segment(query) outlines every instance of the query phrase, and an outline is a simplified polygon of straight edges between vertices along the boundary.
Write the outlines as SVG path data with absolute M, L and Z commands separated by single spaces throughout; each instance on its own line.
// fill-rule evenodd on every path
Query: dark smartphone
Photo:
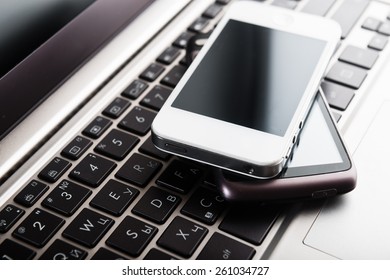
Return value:
M 270 179 L 255 179 L 220 170 L 215 170 L 216 174 L 217 184 L 226 200 L 231 201 L 261 201 L 307 199 L 314 199 L 325 198 L 349 192 L 355 188 L 357 177 L 356 171 L 351 158 L 344 144 L 329 110 L 327 105 L 324 100 L 323 94 L 319 91 L 314 102 L 300 135 L 295 149 L 283 171 L 276 178 Z

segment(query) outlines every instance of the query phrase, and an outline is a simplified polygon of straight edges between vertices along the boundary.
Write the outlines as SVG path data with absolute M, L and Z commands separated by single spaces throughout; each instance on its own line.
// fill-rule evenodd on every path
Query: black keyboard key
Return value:
M 224 199 L 215 191 L 204 188 L 198 188 L 184 206 L 181 211 L 184 214 L 204 223 L 212 225 L 220 215 L 225 208 Z
M 91 190 L 74 183 L 68 180 L 64 180 L 43 200 L 42 205 L 59 213 L 67 216 L 71 216 L 82 204 L 91 194 Z
M 365 49 L 353 46 L 347 46 L 341 54 L 339 58 L 340 61 L 342 61 L 359 66 L 366 69 L 371 69 L 376 61 L 379 55 L 376 51 L 369 49 Z
M 297 7 L 298 3 L 296 0 L 275 0 L 272 2 L 272 6 L 273 5 L 289 9 L 293 10 Z
M 151 139 L 151 137 L 149 137 L 142 145 L 139 150 L 139 151 L 143 153 L 154 157 L 162 160 L 167 161 L 170 157 L 171 155 L 156 148 Z
M 25 211 L 13 205 L 7 204 L 0 212 L 0 233 L 4 233 L 8 231 L 23 215 Z
M 323 82 L 321 85 L 322 88 L 326 98 L 328 102 L 331 107 L 342 111 L 346 110 L 346 109 L 352 100 L 355 95 L 354 91 L 346 87 L 332 83 L 328 82 Z
M 199 255 L 196 259 L 203 260 L 250 260 L 253 256 L 255 254 L 255 250 L 253 248 L 233 239 L 216 232 L 213 235 Z
M 173 43 L 173 45 L 180 48 L 184 48 L 183 49 L 187 47 L 188 42 L 194 35 L 193 33 L 185 32 L 184 31 Z
M 385 36 L 381 35 L 375 35 L 371 40 L 368 45 L 368 47 L 375 50 L 380 51 L 384 50 L 385 46 L 386 47 L 388 40 L 389 39 Z
M 124 96 L 131 99 L 135 99 L 139 97 L 146 89 L 148 86 L 149 85 L 145 82 L 140 80 L 134 80 L 124 91 L 122 94 Z
M 162 166 L 160 162 L 147 157 L 140 154 L 134 153 L 130 158 L 122 167 L 117 173 L 116 177 L 125 181 L 132 184 L 142 187 L 146 186 L 149 182 L 155 175 L 159 171 Z
M 119 250 L 131 256 L 135 257 L 139 256 L 157 232 L 158 230 L 157 228 L 140 220 L 127 216 L 122 222 L 115 230 L 111 236 L 107 239 L 106 243 L 110 246 Z
M 61 155 L 71 160 L 76 160 L 80 158 L 92 144 L 92 141 L 86 138 L 79 136 L 78 136 L 74 139 L 62 150 Z
M 58 157 L 56 157 L 39 173 L 38 177 L 50 183 L 54 183 L 55 182 L 65 173 L 68 168 L 70 168 L 71 164 L 67 161 Z
M 64 241 L 58 239 L 53 242 L 53 243 L 42 255 L 39 259 L 44 260 L 81 260 L 85 259 L 87 255 L 86 251 Z
M 144 259 L 145 260 L 177 260 L 174 257 L 166 253 L 154 248 L 152 248 L 147 254 Z
M 100 209 L 112 215 L 119 216 L 124 213 L 124 212 L 140 192 L 136 189 L 126 185 L 114 180 L 107 181 L 107 183 L 92 200 L 90 203 L 93 207 Z
M 160 238 L 157 243 L 160 246 L 164 248 L 180 255 L 186 258 L 191 257 L 194 252 L 197 248 L 206 235 L 208 231 L 205 227 L 194 223 L 181 217 L 176 217 L 171 223 L 165 231 Z
M 141 105 L 143 105 L 152 109 L 159 111 L 169 96 L 172 90 L 162 86 L 156 85 L 145 97 L 141 102 Z
M 5 239 L 0 245 L 0 260 L 29 260 L 33 259 L 36 254 L 36 252 L 20 244 L 9 239 Z
M 87 136 L 93 139 L 97 139 L 98 138 L 110 127 L 112 123 L 110 120 L 99 116 L 100 117 L 97 117 L 84 129 L 82 133 Z
M 367 74 L 366 70 L 360 68 L 355 66 L 340 62 L 336 62 L 326 75 L 326 79 L 346 86 L 354 89 L 358 89 L 366 78 Z
M 301 11 L 307 13 L 313 14 L 321 16 L 325 16 L 336 1 L 337 0 L 310 0 L 302 9 Z
M 180 202 L 181 198 L 177 196 L 165 191 L 155 187 L 151 187 L 142 197 L 133 209 L 132 212 L 145 218 L 156 223 L 161 224 L 165 222 Z
M 173 46 L 171 46 L 167 48 L 157 59 L 158 62 L 168 65 L 172 63 L 180 54 L 180 49 L 177 48 Z
M 362 28 L 373 31 L 377 31 L 381 23 L 381 21 L 377 19 L 372 17 L 368 17 L 364 22 L 362 25 Z
M 94 151 L 98 153 L 117 160 L 123 160 L 136 145 L 140 141 L 137 137 L 115 129 L 111 130 L 104 138 L 96 147 Z
M 142 108 L 138 106 L 136 106 L 127 114 L 119 124 L 118 126 L 123 129 L 136 134 L 140 135 L 144 135 L 150 130 L 151 126 L 152 123 L 157 113 Z
M 65 237 L 90 248 L 94 247 L 101 239 L 111 227 L 115 223 L 112 219 L 89 209 L 85 208 L 80 213 L 71 223 L 64 231 L 63 234 Z
M 238 206 L 231 209 L 222 222 L 219 227 L 222 230 L 233 235 L 256 245 L 260 245 L 263 241 L 278 216 L 280 211 L 280 207 L 276 206 L 258 206 L 247 205 L 239 207 Z
M 226 4 L 230 3 L 231 0 L 217 0 L 216 2 L 222 5 L 228 5 Z M 265 0 L 261 0 L 259 1 L 263 1 Z
M 99 186 L 102 182 L 111 172 L 116 166 L 114 162 L 93 154 L 89 154 L 70 172 L 69 176 L 73 179 L 86 184 L 91 187 L 95 187 Z
M 341 39 L 345 39 L 346 38 L 356 23 L 367 7 L 370 1 L 368 0 L 345 0 L 338 9 L 332 17 L 335 20 L 340 24 L 342 31 Z
M 162 65 L 156 63 L 152 63 L 152 64 L 148 66 L 148 68 L 144 70 L 145 71 L 141 73 L 140 78 L 141 78 L 147 81 L 152 82 L 156 80 L 162 73 L 165 69 Z
M 182 66 L 176 65 L 177 66 L 173 67 L 161 81 L 161 83 L 168 86 L 173 88 L 176 87 L 176 86 L 184 74 L 186 70 L 186 68 Z
M 390 22 L 384 22 L 379 26 L 378 31 L 378 32 L 384 35 L 389 36 L 390 36 Z
M 208 25 L 210 21 L 207 18 L 203 17 L 199 17 L 189 26 L 188 30 L 194 32 L 199 33 L 197 32 L 202 32 Z
M 158 185 L 171 189 L 181 193 L 186 193 L 193 188 L 203 174 L 203 169 L 197 165 L 192 163 L 178 160 L 173 160 L 170 164 L 164 171 L 158 179 L 157 182 Z
M 50 239 L 59 229 L 63 224 L 64 220 L 50 213 L 40 209 L 35 209 L 15 230 L 13 233 L 14 236 L 20 239 L 37 247 L 43 247 Z
M 203 16 L 207 18 L 208 18 L 212 19 L 216 17 L 222 12 L 223 8 L 224 7 L 216 3 L 215 3 L 213 4 L 212 4 L 206 9 L 202 15 Z
M 117 97 L 107 108 L 106 106 L 105 110 L 102 113 L 106 116 L 116 119 L 117 118 L 130 106 L 130 102 L 122 98 Z
M 14 199 L 14 201 L 26 207 L 30 207 L 34 205 L 35 203 L 49 188 L 46 184 L 40 182 L 35 180 L 32 180 L 23 190 L 19 192 L 17 196 Z
M 125 260 L 126 258 L 105 248 L 99 248 L 99 249 L 91 259 L 92 260 Z

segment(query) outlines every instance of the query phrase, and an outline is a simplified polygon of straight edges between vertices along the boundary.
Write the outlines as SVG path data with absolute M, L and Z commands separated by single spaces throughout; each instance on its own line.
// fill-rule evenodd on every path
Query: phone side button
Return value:
M 187 152 L 187 150 L 185 148 L 171 144 L 167 143 L 165 143 L 165 149 L 174 153 L 182 154 L 186 154 Z
M 317 191 L 312 193 L 312 198 L 318 199 L 322 198 L 326 198 L 334 196 L 337 194 L 337 190 L 335 189 L 329 189 L 327 190 Z

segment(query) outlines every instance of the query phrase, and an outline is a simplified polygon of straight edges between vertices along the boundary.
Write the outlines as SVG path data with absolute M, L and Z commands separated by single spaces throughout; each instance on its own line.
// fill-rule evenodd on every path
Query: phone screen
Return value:
M 320 94 L 317 94 L 316 100 L 313 104 L 300 135 L 296 146 L 294 152 L 287 163 L 279 178 L 288 178 L 300 176 L 304 176 L 337 172 L 347 170 L 352 166 L 347 152 L 324 101 Z
M 325 41 L 230 19 L 172 104 L 173 107 L 264 132 L 280 136 L 284 136 L 315 68 L 326 45 Z
M 320 108 L 318 102 L 314 102 L 310 114 L 305 123 L 305 129 L 301 132 L 299 144 L 299 148 L 297 148 L 295 153 L 289 164 L 288 163 L 289 168 L 311 166 L 315 165 L 316 166 L 327 164 L 339 163 L 343 161 L 339 149 L 336 144 L 328 125 Z

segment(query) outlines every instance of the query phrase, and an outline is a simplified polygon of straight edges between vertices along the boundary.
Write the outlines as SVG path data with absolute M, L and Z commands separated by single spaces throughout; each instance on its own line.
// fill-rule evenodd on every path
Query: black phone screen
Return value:
M 325 47 L 326 42 L 321 40 L 234 20 L 229 20 L 226 25 L 182 89 L 171 106 L 220 120 L 280 136 L 284 135 L 295 112 L 315 68 Z

